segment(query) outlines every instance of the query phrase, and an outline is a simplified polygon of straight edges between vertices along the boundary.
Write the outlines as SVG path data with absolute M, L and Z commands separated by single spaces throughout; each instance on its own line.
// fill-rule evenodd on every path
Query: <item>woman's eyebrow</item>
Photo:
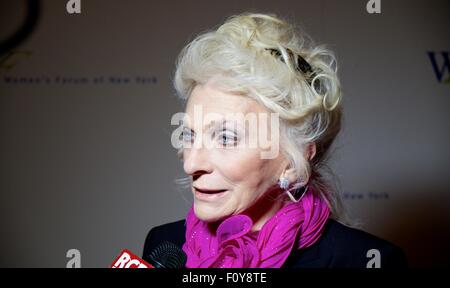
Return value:
M 228 124 L 231 124 L 233 128 L 235 128 L 239 125 L 238 124 L 236 121 L 223 119 L 224 120 L 215 120 L 211 121 L 206 125 L 203 127 L 203 131 L 207 131 L 213 129 L 222 128 L 226 128 L 227 123 Z M 190 130 L 195 133 L 195 131 L 186 124 L 188 123 L 184 123 L 183 126 L 185 128 Z
M 219 128 L 223 130 L 227 129 L 231 129 L 231 128 L 235 129 L 239 126 L 237 122 L 232 120 L 224 120 L 214 125 L 213 129 L 214 128 Z M 213 125 L 208 125 L 211 126 Z M 227 125 L 228 124 L 230 125 Z

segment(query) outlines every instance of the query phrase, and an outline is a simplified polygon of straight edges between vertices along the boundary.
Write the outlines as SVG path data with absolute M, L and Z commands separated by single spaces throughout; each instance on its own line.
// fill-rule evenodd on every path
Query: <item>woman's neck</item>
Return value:
M 248 216 L 252 219 L 253 223 L 252 232 L 261 230 L 265 223 L 272 217 L 282 208 L 289 203 L 288 198 L 283 196 L 281 190 L 277 188 L 271 191 L 266 192 L 255 204 L 242 213 Z

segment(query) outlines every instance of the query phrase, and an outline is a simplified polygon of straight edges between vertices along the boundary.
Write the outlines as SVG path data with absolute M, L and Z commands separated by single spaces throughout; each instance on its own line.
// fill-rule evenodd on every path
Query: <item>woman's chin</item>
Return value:
M 210 205 L 206 205 L 203 203 L 199 204 L 195 203 L 194 206 L 194 212 L 197 218 L 205 222 L 206 222 L 210 223 L 215 222 L 227 217 L 228 215 L 225 213 L 218 213 L 221 212 L 217 207 L 206 207 Z

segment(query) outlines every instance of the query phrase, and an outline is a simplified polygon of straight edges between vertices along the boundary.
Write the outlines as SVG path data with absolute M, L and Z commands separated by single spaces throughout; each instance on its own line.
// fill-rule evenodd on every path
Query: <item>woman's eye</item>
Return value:
M 238 138 L 236 134 L 231 132 L 223 132 L 219 134 L 219 141 L 221 145 L 226 146 L 236 146 L 238 141 Z
M 180 136 L 180 138 L 181 138 L 183 142 L 187 142 L 192 143 L 194 138 L 192 132 L 187 130 L 183 130 Z

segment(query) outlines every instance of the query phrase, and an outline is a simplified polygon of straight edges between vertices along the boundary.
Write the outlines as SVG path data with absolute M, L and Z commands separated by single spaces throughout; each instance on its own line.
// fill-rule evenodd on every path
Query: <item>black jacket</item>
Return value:
M 305 249 L 293 251 L 285 263 L 283 267 L 292 268 L 324 268 L 328 267 L 343 268 L 366 268 L 369 261 L 374 257 L 373 254 L 368 256 L 367 252 L 372 249 L 377 249 L 380 253 L 380 268 L 407 268 L 407 261 L 405 255 L 401 249 L 386 241 L 363 231 L 348 227 L 330 218 L 325 226 L 324 232 L 319 240 L 311 246 Z M 166 240 L 175 244 L 181 248 L 185 241 L 185 220 L 181 220 L 152 228 L 146 237 L 143 254 L 143 259 L 146 260 L 150 252 L 161 242 Z

